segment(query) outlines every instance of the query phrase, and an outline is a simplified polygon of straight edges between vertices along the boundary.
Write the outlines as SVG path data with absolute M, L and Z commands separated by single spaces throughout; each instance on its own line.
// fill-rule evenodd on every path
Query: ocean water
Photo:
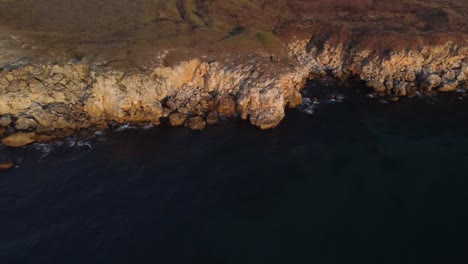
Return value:
M 288 111 L 286 119 L 277 129 L 262 131 L 242 122 L 231 122 L 196 132 L 181 128 L 161 127 L 142 129 L 116 129 L 89 141 L 70 139 L 60 145 L 37 145 L 20 150 L 2 149 L 2 156 L 18 162 L 19 168 L 0 173 L 0 263 L 295 263 L 468 263 L 468 101 L 455 95 L 426 98 L 405 99 L 395 103 L 365 97 L 365 93 L 337 93 L 333 98 L 329 91 L 310 95 L 306 107 Z

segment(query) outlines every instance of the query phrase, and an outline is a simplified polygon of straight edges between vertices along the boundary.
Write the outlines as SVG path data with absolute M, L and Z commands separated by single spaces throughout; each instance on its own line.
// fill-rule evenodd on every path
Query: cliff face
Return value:
M 103 67 L 91 67 L 87 64 L 47 65 L 30 65 L 12 70 L 3 70 L 0 74 L 0 126 L 4 144 L 11 146 L 19 146 L 36 141 L 46 141 L 52 138 L 67 136 L 81 129 L 102 129 L 110 122 L 159 125 L 162 120 L 167 120 L 169 124 L 175 126 L 184 125 L 193 129 L 203 129 L 207 122 L 214 125 L 220 119 L 239 117 L 263 129 L 275 127 L 283 119 L 286 106 L 295 106 L 301 103 L 300 89 L 304 86 L 306 73 L 291 66 L 273 71 L 259 62 L 271 59 L 258 57 L 250 63 L 238 64 L 234 60 L 223 63 L 215 62 L 205 62 L 198 59 L 183 62 L 173 67 L 160 66 L 146 71 L 131 70 L 127 72 Z
M 323 47 L 309 46 L 311 42 L 299 41 L 290 45 L 290 54 L 310 71 L 310 77 L 318 79 L 330 78 L 343 81 L 354 79 L 363 81 L 379 96 L 397 97 L 402 96 L 414 96 L 418 93 L 434 94 L 436 92 L 451 92 L 457 89 L 468 89 L 467 83 L 468 73 L 468 47 L 448 42 L 444 44 L 422 46 L 418 49 L 389 50 L 385 52 L 375 52 L 375 50 L 346 48 L 346 43 L 332 45 L 325 43 Z
M 220 119 L 239 117 L 265 130 L 277 126 L 284 117 L 285 106 L 294 107 L 302 103 L 300 91 L 304 86 L 307 77 L 322 80 L 330 79 L 346 81 L 352 78 L 362 80 L 380 96 L 413 96 L 419 93 L 449 92 L 458 89 L 467 89 L 468 65 L 467 61 L 468 49 L 449 42 L 444 45 L 426 46 L 419 50 L 392 51 L 387 54 L 381 54 L 368 50 L 346 50 L 344 45 L 330 45 L 326 43 L 321 47 L 311 46 L 309 41 L 297 41 L 289 45 L 290 58 L 294 59 L 294 64 L 284 64 L 273 61 L 271 57 L 258 55 L 249 61 L 240 63 L 233 58 L 222 62 L 210 62 L 194 59 L 172 67 L 159 66 L 145 71 L 130 70 L 126 71 L 80 63 L 61 65 L 40 64 L 23 66 L 17 69 L 3 69 L 0 73 L 0 126 L 4 145 L 19 146 L 33 142 L 49 140 L 54 137 L 64 137 L 82 129 L 100 129 L 106 127 L 109 122 L 159 125 L 163 119 L 173 126 L 184 125 L 193 129 L 203 129 L 207 123 L 214 124 Z
M 325 81 L 361 80 L 371 88 L 376 95 L 396 100 L 400 96 L 467 90 L 468 66 L 467 26 L 464 16 L 468 10 L 466 3 L 455 1 L 405 2 L 381 1 L 341 1 L 271 1 L 249 0 L 229 4 L 222 1 L 135 1 L 104 1 L 96 9 L 101 13 L 93 25 L 88 25 L 94 16 L 88 7 L 94 1 L 59 1 L 49 9 L 44 9 L 45 1 L 0 1 L 0 114 L 0 137 L 7 146 L 21 146 L 34 142 L 60 138 L 82 131 L 104 129 L 110 122 L 157 125 L 161 123 L 199 129 L 226 119 L 239 118 L 263 129 L 274 128 L 285 116 L 285 107 L 294 107 L 302 103 L 300 91 L 308 78 Z M 36 11 L 27 16 L 21 11 L 28 5 Z M 43 11 L 52 12 L 49 20 L 43 22 Z M 129 12 L 122 14 L 122 7 Z M 122 21 L 114 21 L 117 15 Z M 78 10 L 76 15 L 69 10 Z

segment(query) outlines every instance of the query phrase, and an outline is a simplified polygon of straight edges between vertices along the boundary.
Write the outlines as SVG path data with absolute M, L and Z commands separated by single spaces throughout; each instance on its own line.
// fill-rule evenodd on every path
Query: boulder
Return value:
M 370 80 L 367 82 L 367 86 L 373 89 L 374 92 L 379 93 L 385 93 L 386 91 L 386 87 L 383 82 L 382 82 L 375 80 Z
M 465 81 L 467 80 L 467 76 L 462 72 L 459 72 L 461 73 L 457 76 L 457 80 L 460 82 Z
M 56 119 L 56 114 L 52 113 L 53 107 L 48 107 L 48 109 L 43 109 L 43 107 L 38 104 L 32 104 L 30 108 L 26 114 L 34 119 L 40 126 L 44 127 L 48 127 L 52 126 L 53 121 Z
M 260 129 L 264 130 L 273 128 L 277 126 L 281 122 L 285 115 L 284 110 L 279 108 L 271 107 L 273 108 L 265 109 L 259 109 L 255 111 L 251 114 L 249 119 L 251 124 L 252 124 L 259 127 Z
M 434 88 L 440 85 L 442 81 L 442 78 L 439 76 L 435 74 L 432 74 L 427 77 L 421 85 L 421 88 L 426 89 L 424 90 L 430 91 Z
M 450 82 L 446 82 L 437 90 L 440 92 L 452 92 L 456 90 L 458 86 L 459 82 L 457 81 L 448 81 Z
M 169 124 L 172 126 L 180 126 L 184 125 L 185 122 L 187 117 L 186 115 L 178 113 L 173 113 L 169 115 Z
M 26 130 L 33 129 L 37 127 L 37 122 L 32 119 L 31 119 L 24 117 L 19 117 L 17 121 L 15 123 L 15 128 L 18 130 Z
M 394 89 L 395 95 L 400 96 L 405 96 L 407 95 L 407 91 L 406 86 L 407 84 L 404 82 L 400 82 L 395 85 L 394 84 Z
M 4 126 L 3 127 L 9 126 L 12 122 L 12 120 L 11 115 L 2 115 L 4 116 L 0 116 L 0 126 Z
M 186 126 L 193 130 L 202 130 L 206 127 L 206 123 L 203 119 L 202 117 L 196 116 L 197 117 L 192 117 L 187 120 Z
M 1 142 L 7 146 L 12 147 L 21 147 L 29 144 L 35 142 L 36 138 L 36 134 L 32 132 L 21 132 L 9 136 L 3 139 Z
M 456 75 L 455 71 L 451 70 L 447 72 L 442 76 L 442 80 L 443 79 L 448 81 L 455 80 L 457 76 Z
M 206 120 L 208 124 L 213 125 L 218 123 L 219 121 L 218 115 L 214 112 L 210 112 L 207 117 Z

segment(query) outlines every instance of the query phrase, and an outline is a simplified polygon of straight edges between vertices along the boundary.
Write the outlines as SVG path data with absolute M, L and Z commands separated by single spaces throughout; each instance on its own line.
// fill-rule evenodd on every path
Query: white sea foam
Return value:
M 142 126 L 138 125 L 130 124 L 131 123 L 128 123 L 120 125 L 113 131 L 120 132 L 127 130 L 136 130 L 140 129 L 147 130 L 152 128 L 155 126 L 152 124 L 147 124 Z
M 310 115 L 314 115 L 315 111 L 316 110 L 309 108 L 305 108 L 307 109 L 303 109 L 302 111 L 307 114 Z
M 303 104 L 311 104 L 312 103 L 312 99 L 310 98 L 306 98 L 308 97 L 304 98 L 303 99 Z
M 76 145 L 77 141 L 76 137 L 70 137 L 65 139 L 65 143 L 69 148 L 73 148 Z
M 310 98 L 303 98 L 303 103 L 299 109 L 304 113 L 305 113 L 309 115 L 314 115 L 317 108 L 319 107 L 320 103 L 318 100 L 313 100 Z
M 150 123 L 147 124 L 142 126 L 141 125 L 137 125 L 128 123 L 124 123 L 126 124 L 119 125 L 113 130 L 116 132 L 120 132 L 128 130 L 140 130 L 138 129 L 147 130 L 155 127 L 154 126 L 154 125 Z
M 93 149 L 92 144 L 91 146 L 91 142 L 87 141 L 79 141 L 77 144 L 77 146 L 81 148 L 84 147 L 88 148 L 89 149 Z
M 48 156 L 53 152 L 55 148 L 53 144 L 49 143 L 36 143 L 32 146 L 42 154 L 40 158 L 42 159 L 47 157 Z
M 102 130 L 103 131 L 96 131 L 93 133 L 94 135 L 99 137 L 104 136 L 105 136 L 106 132 Z
M 336 96 L 336 100 L 339 102 L 343 102 L 345 100 L 345 96 L 343 94 L 339 94 Z
M 128 123 L 120 125 L 115 129 L 116 132 L 120 132 L 131 129 L 135 129 L 135 126 Z
M 334 94 L 328 97 L 331 98 L 326 102 L 331 103 L 340 103 L 344 101 L 345 100 L 345 96 L 342 94 Z
M 144 125 L 143 127 L 140 127 L 145 130 L 151 129 L 155 127 L 154 126 L 153 124 L 146 124 L 148 125 Z
M 302 105 L 298 108 L 304 113 L 310 115 L 314 115 L 319 107 L 323 104 L 329 104 L 342 103 L 346 98 L 345 94 L 339 93 L 328 93 L 328 94 L 320 98 L 321 99 L 316 98 L 306 97 L 304 95 Z
M 461 88 L 457 88 L 455 91 L 455 93 L 460 93 L 465 94 L 467 91 L 466 90 Z
M 57 153 L 64 150 L 70 150 L 85 151 L 93 149 L 92 142 L 89 140 L 81 140 L 76 137 L 70 137 L 62 141 L 51 143 L 35 143 L 30 146 L 41 153 L 40 159 L 44 159 L 54 153 Z

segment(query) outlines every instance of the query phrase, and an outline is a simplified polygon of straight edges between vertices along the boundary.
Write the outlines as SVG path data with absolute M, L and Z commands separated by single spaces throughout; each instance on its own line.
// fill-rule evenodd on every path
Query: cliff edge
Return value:
M 116 0 L 94 1 L 24 0 L 0 0 L 0 134 L 3 144 L 14 147 L 68 136 L 79 131 L 103 130 L 110 123 L 155 124 L 165 123 L 199 129 L 226 119 L 237 118 L 246 120 L 262 129 L 274 128 L 284 117 L 286 108 L 302 104 L 301 91 L 308 79 L 343 82 L 358 80 L 366 84 L 376 95 L 393 99 L 400 97 L 468 89 L 468 44 L 467 1 L 341 1 L 270 1 L 252 0 L 236 2 L 192 0 L 157 1 L 142 0 L 132 1 Z

